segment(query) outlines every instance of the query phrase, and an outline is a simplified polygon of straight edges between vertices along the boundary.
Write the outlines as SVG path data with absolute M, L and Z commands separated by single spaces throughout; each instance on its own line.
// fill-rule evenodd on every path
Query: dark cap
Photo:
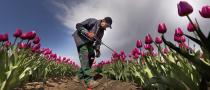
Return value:
M 109 26 L 112 30 L 111 23 L 112 25 L 112 21 L 111 17 L 105 17 L 104 19 L 108 25 L 108 28 Z

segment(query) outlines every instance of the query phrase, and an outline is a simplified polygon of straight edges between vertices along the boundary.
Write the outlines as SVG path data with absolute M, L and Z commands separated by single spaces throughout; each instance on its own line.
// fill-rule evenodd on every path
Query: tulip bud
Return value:
M 145 43 L 147 44 L 151 44 L 152 42 L 153 41 L 151 36 L 149 35 L 151 34 L 147 34 L 145 38 Z
M 178 36 L 182 36 L 183 34 L 182 29 L 178 27 L 175 31 L 175 35 Z
M 180 44 L 181 40 L 181 36 L 176 36 L 174 33 L 174 41 L 179 42 Z
M 162 42 L 162 41 L 161 37 L 156 37 L 155 41 L 157 44 L 161 44 Z
M 22 30 L 18 28 L 17 28 L 14 34 L 13 33 L 14 38 L 15 36 L 16 38 L 21 36 L 22 32 Z
M 141 48 L 142 47 L 142 43 L 141 40 L 137 40 L 136 42 L 136 46 L 137 48 Z
M 192 13 L 193 11 L 193 9 L 191 5 L 185 1 L 180 1 L 178 5 L 177 4 L 178 10 L 179 17 L 180 16 L 186 16 Z
M 207 6 L 203 6 L 201 11 L 199 11 L 201 16 L 204 18 L 210 18 L 210 6 L 206 5 Z
M 19 43 L 19 46 L 18 44 L 19 49 L 24 49 L 28 46 L 26 44 L 22 42 L 23 43 Z
M 34 44 L 38 44 L 40 41 L 40 39 L 37 35 L 33 41 Z
M 6 41 L 5 43 L 6 47 L 8 47 L 12 44 L 11 43 L 10 41 Z
M 195 28 L 194 28 L 192 23 L 189 23 L 187 29 L 189 32 L 193 32 L 197 29 Z M 194 24 L 196 28 L 198 26 Z
M 158 27 L 158 32 L 163 34 L 166 33 L 167 29 L 165 23 L 160 23 Z
M 3 41 L 8 41 L 8 34 L 6 33 L 1 35 L 0 33 L 0 42 L 2 41 L 5 42 Z

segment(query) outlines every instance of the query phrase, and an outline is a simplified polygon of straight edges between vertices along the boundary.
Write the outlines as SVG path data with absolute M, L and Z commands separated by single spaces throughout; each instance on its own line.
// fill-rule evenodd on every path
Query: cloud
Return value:
M 186 18 L 178 16 L 177 9 L 177 3 L 181 0 L 124 0 L 105 0 L 107 1 L 101 0 L 83 0 L 85 1 L 80 1 L 73 5 L 71 2 L 65 3 L 57 2 L 53 2 L 56 6 L 64 11 L 63 13 L 57 13 L 56 16 L 65 26 L 69 28 L 69 33 L 71 34 L 74 32 L 76 23 L 80 22 L 88 18 L 94 18 L 101 19 L 107 16 L 113 17 L 113 26 L 112 24 L 113 29 L 108 29 L 105 33 L 103 38 L 103 42 L 104 42 L 113 48 L 118 51 L 123 49 L 127 52 L 133 48 L 137 39 L 141 39 L 143 41 L 146 34 L 149 33 L 154 37 L 159 35 L 157 32 L 157 27 L 160 22 L 165 22 L 168 28 L 168 33 L 166 34 L 169 40 L 173 40 L 173 35 L 175 28 L 180 27 L 184 28 L 186 33 L 186 26 L 188 22 Z M 209 25 L 210 23 L 205 21 L 204 19 L 200 17 L 198 11 L 202 6 L 210 3 L 209 1 L 205 0 L 187 0 L 194 8 L 194 13 L 190 16 L 195 17 L 199 17 L 198 19 L 206 23 L 201 23 L 204 29 L 210 28 Z M 102 59 L 108 59 L 111 54 L 109 50 L 106 47 L 102 46 Z

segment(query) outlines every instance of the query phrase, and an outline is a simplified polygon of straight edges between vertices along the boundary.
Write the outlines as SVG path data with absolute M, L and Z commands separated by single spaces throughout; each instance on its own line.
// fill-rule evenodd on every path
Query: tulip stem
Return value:
M 17 39 L 16 37 L 12 46 L 13 47 L 14 47 Z

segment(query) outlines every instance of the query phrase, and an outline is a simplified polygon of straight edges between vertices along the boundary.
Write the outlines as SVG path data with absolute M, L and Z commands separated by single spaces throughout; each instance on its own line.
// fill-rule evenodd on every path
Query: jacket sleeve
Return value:
M 92 25 L 90 24 L 94 24 L 92 23 L 96 20 L 92 18 L 88 18 L 90 19 L 87 19 L 84 21 L 80 23 L 77 23 L 76 25 L 76 29 L 80 32 L 86 35 L 87 35 L 88 31 L 85 27 L 90 27 Z

